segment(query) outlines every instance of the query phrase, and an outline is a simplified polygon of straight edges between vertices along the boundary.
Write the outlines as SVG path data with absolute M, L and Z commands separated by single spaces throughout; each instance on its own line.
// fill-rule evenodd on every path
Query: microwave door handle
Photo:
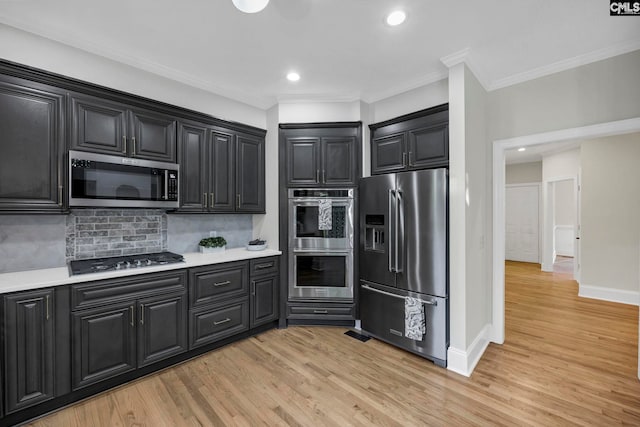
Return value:
M 168 177 L 168 173 L 169 173 L 167 169 L 165 169 L 164 172 L 164 192 L 163 199 L 168 200 Z
M 389 188 L 388 193 L 388 220 L 387 220 L 390 236 L 387 240 L 388 250 L 388 269 L 391 273 L 395 272 L 394 267 L 392 263 L 394 258 L 393 251 L 393 244 L 394 238 L 393 234 L 395 230 L 395 221 L 392 221 L 393 215 L 392 215 L 395 210 L 394 201 L 394 190 Z

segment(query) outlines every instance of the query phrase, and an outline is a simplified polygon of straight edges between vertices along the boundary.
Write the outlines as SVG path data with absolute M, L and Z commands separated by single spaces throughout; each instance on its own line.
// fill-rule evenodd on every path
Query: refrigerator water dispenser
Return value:
M 385 232 L 384 219 L 384 215 L 365 215 L 365 250 L 370 251 L 384 252 Z

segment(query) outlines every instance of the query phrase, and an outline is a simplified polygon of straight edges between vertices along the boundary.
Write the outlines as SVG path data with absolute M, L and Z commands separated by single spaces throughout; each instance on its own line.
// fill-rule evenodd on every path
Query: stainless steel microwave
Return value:
M 152 208 L 177 208 L 179 201 L 179 184 L 178 180 L 179 172 L 179 164 L 153 161 L 69 150 L 69 207 L 129 207 Z

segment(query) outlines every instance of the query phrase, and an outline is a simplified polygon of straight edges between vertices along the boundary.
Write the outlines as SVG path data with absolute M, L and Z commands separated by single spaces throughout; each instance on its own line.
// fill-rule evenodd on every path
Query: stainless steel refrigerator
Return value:
M 360 205 L 359 294 L 361 327 L 365 333 L 434 361 L 437 365 L 446 366 L 446 358 L 449 341 L 448 290 L 448 169 L 432 169 L 368 177 L 360 180 Z M 419 299 L 423 307 L 426 330 L 421 340 L 410 339 L 405 336 L 405 300 L 407 296 Z

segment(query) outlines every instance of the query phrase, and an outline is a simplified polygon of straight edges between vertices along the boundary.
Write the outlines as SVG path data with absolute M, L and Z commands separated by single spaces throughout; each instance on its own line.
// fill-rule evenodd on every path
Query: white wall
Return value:
M 436 82 L 372 103 L 371 102 L 372 123 L 376 123 L 417 111 L 449 102 L 449 91 L 448 81 L 446 78 Z
M 289 102 L 279 103 L 279 117 L 280 123 L 296 123 L 319 122 L 340 122 L 357 121 L 361 120 L 360 101 L 344 102 Z
M 199 89 L 84 51 L 4 25 L 0 23 L 0 58 L 42 69 L 74 78 L 198 111 L 226 120 L 239 122 L 261 128 L 266 127 L 266 115 L 264 110 Z
M 265 199 L 266 215 L 253 215 L 253 238 L 260 238 L 267 241 L 270 249 L 279 249 L 279 169 L 278 165 L 279 149 L 279 134 L 278 130 L 279 118 L 279 109 L 277 105 L 267 110 L 267 132 L 265 142 Z
M 640 133 L 584 141 L 582 148 L 581 235 L 581 294 L 587 295 L 594 291 L 604 292 L 603 298 L 638 304 L 638 271 L 640 224 L 640 169 L 638 165 L 640 161 Z
M 536 162 L 532 162 L 506 165 L 505 174 L 505 180 L 506 184 L 515 184 L 534 183 L 542 181 L 542 164 L 541 160 Z
M 557 180 L 569 177 L 573 177 L 577 176 L 580 168 L 580 148 L 544 156 L 542 163 L 542 177 L 545 182 Z
M 574 187 L 574 181 L 570 180 L 562 180 L 564 181 L 559 181 L 554 184 L 554 225 L 573 226 L 575 223 L 576 207 Z

